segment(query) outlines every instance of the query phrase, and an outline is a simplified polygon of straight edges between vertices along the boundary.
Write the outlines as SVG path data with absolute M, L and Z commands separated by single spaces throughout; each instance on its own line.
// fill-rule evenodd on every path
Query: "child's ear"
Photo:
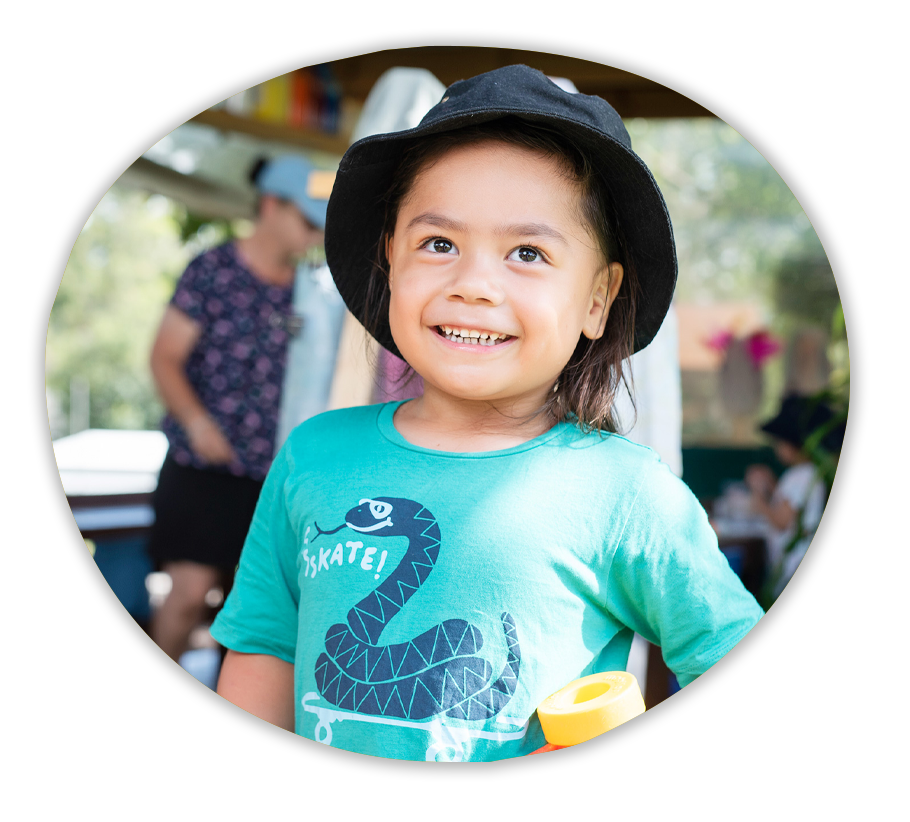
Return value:
M 608 317 L 610 307 L 615 299 L 623 279 L 623 266 L 617 262 L 613 262 L 604 267 L 597 275 L 590 301 L 589 311 L 581 332 L 590 339 L 598 339 L 603 335 Z

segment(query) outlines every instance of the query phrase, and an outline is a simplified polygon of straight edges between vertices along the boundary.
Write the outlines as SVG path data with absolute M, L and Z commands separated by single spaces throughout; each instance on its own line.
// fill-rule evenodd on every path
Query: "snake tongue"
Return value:
M 317 536 L 325 534 L 326 535 L 334 534 L 346 526 L 346 522 L 336 528 L 331 530 L 325 531 L 321 529 L 314 520 L 314 525 L 318 533 Z

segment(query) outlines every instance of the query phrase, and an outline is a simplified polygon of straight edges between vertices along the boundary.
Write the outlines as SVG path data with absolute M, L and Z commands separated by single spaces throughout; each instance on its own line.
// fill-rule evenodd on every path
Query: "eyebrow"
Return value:
M 565 236 L 547 223 L 521 223 L 518 224 L 496 226 L 494 233 L 498 236 L 540 237 L 547 238 L 568 246 Z M 424 224 L 448 230 L 460 232 L 468 232 L 468 224 L 445 216 L 435 212 L 424 212 L 411 220 L 406 228 L 410 229 L 419 224 Z

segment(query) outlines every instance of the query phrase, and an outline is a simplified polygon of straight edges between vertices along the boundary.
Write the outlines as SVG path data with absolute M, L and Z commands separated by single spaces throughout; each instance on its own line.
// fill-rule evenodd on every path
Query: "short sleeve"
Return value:
M 179 279 L 169 304 L 180 310 L 196 322 L 204 322 L 206 318 L 205 303 L 207 295 L 210 294 L 214 271 L 214 267 L 210 252 L 196 257 L 187 267 Z
M 781 476 L 774 494 L 774 499 L 785 500 L 794 509 L 799 509 L 805 505 L 816 487 L 820 488 L 821 484 L 814 466 L 810 462 L 790 468 Z
M 661 649 L 665 662 L 683 687 L 713 665 L 747 634 L 764 613 L 752 595 L 746 590 L 718 547 L 716 536 L 708 521 L 706 513 L 686 485 L 657 460 L 649 466 L 612 557 L 608 574 L 606 607 L 625 624 Z
M 264 484 L 243 549 L 233 587 L 223 607 L 212 624 L 211 635 L 223 646 L 239 652 L 270 654 L 293 664 L 297 643 L 299 594 L 296 563 L 297 536 L 288 516 L 287 501 L 287 481 L 289 473 L 286 448 L 276 458 Z

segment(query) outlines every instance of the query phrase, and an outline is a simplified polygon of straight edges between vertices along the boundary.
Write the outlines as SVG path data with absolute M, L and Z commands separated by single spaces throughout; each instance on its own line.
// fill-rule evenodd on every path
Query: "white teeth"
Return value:
M 468 344 L 473 344 L 494 345 L 498 341 L 507 339 L 509 335 L 502 333 L 480 331 L 464 328 L 443 325 L 438 327 L 443 331 L 444 336 L 449 340 Z

